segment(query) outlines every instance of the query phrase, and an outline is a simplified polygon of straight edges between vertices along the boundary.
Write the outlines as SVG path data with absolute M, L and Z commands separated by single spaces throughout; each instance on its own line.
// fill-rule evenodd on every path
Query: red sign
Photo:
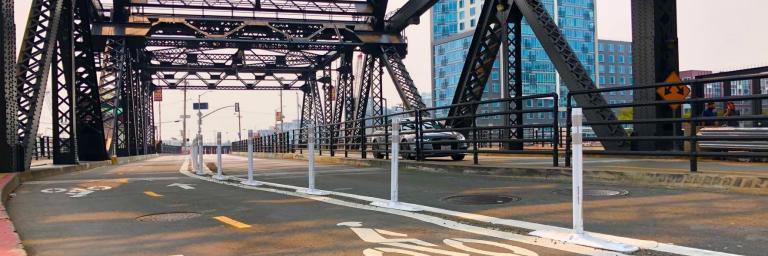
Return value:
M 280 112 L 276 112 L 275 115 L 276 121 L 281 121 L 283 120 L 282 113 Z
M 153 93 L 153 95 L 154 101 L 161 102 L 163 97 L 162 94 L 162 90 L 160 88 L 156 88 Z

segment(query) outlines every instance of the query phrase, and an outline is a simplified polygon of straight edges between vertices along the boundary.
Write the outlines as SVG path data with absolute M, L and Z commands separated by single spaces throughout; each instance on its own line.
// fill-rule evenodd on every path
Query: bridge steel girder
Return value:
M 381 56 L 386 67 L 389 73 L 406 110 L 422 109 L 426 106 L 423 101 L 414 82 L 404 64 L 401 56 L 396 47 L 388 46 L 381 46 L 382 55 Z
M 31 5 L 30 12 L 22 41 L 21 50 L 17 63 L 16 75 L 17 79 L 17 92 L 16 96 L 18 128 L 17 133 L 17 150 L 23 152 L 18 159 L 17 171 L 29 170 L 33 152 L 35 148 L 35 138 L 39 125 L 41 111 L 55 46 L 59 29 L 62 6 L 63 0 L 34 0 Z
M 347 16 L 369 16 L 373 15 L 373 7 L 364 0 L 334 0 L 278 0 L 262 1 L 258 0 L 240 1 L 229 0 L 227 1 L 211 0 L 193 1 L 185 1 L 175 0 L 171 1 L 161 0 L 150 0 L 148 1 L 129 1 L 128 6 L 136 10 L 145 13 L 151 13 L 152 9 L 162 10 L 166 9 L 181 10 L 220 10 L 231 11 L 234 13 L 242 13 L 250 15 L 255 12 L 261 12 L 299 14 Z M 216 15 L 215 12 L 211 15 Z
M 502 77 L 502 83 L 504 87 L 503 97 L 510 99 L 518 98 L 523 96 L 522 57 L 522 15 L 517 9 L 513 9 L 508 19 L 507 31 L 506 33 L 510 36 L 502 37 L 501 60 L 501 69 L 505 73 Z M 514 139 L 521 140 L 525 138 L 524 133 L 524 116 L 522 112 L 525 101 L 517 99 L 505 103 L 505 108 L 514 113 L 505 117 L 505 127 L 514 127 L 516 128 L 505 129 L 502 134 L 504 139 Z M 511 142 L 505 144 L 507 150 L 523 150 L 525 144 L 521 142 Z
M 460 78 L 451 104 L 464 104 L 462 105 L 450 108 L 448 116 L 454 118 L 446 120 L 446 125 L 455 128 L 461 128 L 472 127 L 474 120 L 473 115 L 478 108 L 478 104 L 466 104 L 464 103 L 480 102 L 488 79 L 490 78 L 494 62 L 496 61 L 503 37 L 507 37 L 506 30 L 509 13 L 511 8 L 506 0 L 490 0 L 484 2 L 482 9 Z M 497 8 L 497 5 L 505 5 L 505 8 Z
M 645 0 L 641 1 L 631 0 L 633 38 L 632 43 L 633 69 L 633 77 L 635 84 L 647 85 L 662 82 L 673 72 L 679 73 L 679 54 L 677 32 L 677 15 L 676 0 Z M 640 124 L 635 125 L 636 136 L 682 136 L 681 132 L 674 134 L 674 128 L 672 123 L 660 124 Z M 635 120 L 647 119 L 670 118 L 674 117 L 674 111 L 668 106 L 644 106 L 642 107 L 635 107 L 633 116 Z M 673 145 L 672 141 L 637 141 L 634 149 L 643 151 L 666 150 L 672 149 Z M 641 103 L 662 100 L 655 89 L 636 90 L 633 97 L 634 102 Z
M 16 98 L 16 67 L 15 54 L 16 50 L 15 43 L 14 1 L 6 1 L 0 2 L 0 34 L 5 36 L 0 37 L 0 93 L 5 99 L 0 106 L 0 173 L 5 172 L 13 172 L 19 170 L 18 165 L 18 161 L 19 153 L 17 149 L 17 132 L 18 124 L 16 116 L 17 111 Z
M 570 91 L 581 91 L 597 89 L 590 75 L 581 63 L 556 24 L 540 0 L 492 0 L 484 3 L 482 12 L 469 51 L 454 97 L 453 104 L 477 102 L 481 100 L 484 88 L 489 77 L 503 38 L 509 36 L 505 31 L 509 21 L 510 10 L 517 9 L 526 20 Z M 468 104 L 450 109 L 449 117 L 457 119 L 450 119 L 447 123 L 454 127 L 469 127 L 472 123 L 472 116 L 478 108 L 478 104 Z M 592 127 L 598 137 L 627 137 L 626 131 L 619 125 L 594 125 Z M 587 107 L 598 107 L 607 105 L 605 99 L 598 93 L 578 95 L 574 97 L 577 105 Z M 602 121 L 617 120 L 611 108 L 586 109 L 585 114 L 588 121 Z M 601 141 L 606 150 L 629 150 L 629 145 L 624 141 Z
M 60 0 L 62 3 L 62 12 L 60 18 L 61 25 L 57 35 L 57 40 L 53 58 L 51 65 L 52 71 L 52 123 L 53 141 L 52 146 L 53 164 L 79 164 L 76 130 L 76 116 L 77 111 L 76 96 L 76 88 L 74 80 L 74 34 L 73 30 L 74 22 L 74 4 L 72 0 Z
M 76 128 L 75 133 L 77 137 L 78 155 L 79 160 L 88 161 L 97 161 L 109 159 L 105 143 L 104 121 L 101 108 L 102 104 L 99 92 L 99 84 L 97 80 L 97 74 L 92 38 L 91 27 L 93 15 L 93 6 L 87 1 L 71 0 L 76 2 L 75 6 L 73 32 L 74 38 L 75 80 L 77 109 L 76 118 Z
M 333 126 L 333 137 L 338 139 L 341 129 L 350 128 L 346 123 L 342 126 L 342 121 L 351 121 L 354 117 L 354 88 L 353 61 L 354 52 L 348 51 L 343 53 L 340 59 L 340 63 L 338 69 L 338 77 L 336 89 L 335 107 L 333 114 L 332 123 L 337 124 Z M 345 130 L 343 142 L 349 141 L 348 137 L 352 134 L 351 131 Z
M 393 14 L 387 22 L 386 27 L 386 31 L 394 33 L 398 33 L 404 30 L 407 26 L 416 24 L 420 24 L 420 16 L 422 15 L 434 5 L 439 0 L 409 0 L 399 9 Z

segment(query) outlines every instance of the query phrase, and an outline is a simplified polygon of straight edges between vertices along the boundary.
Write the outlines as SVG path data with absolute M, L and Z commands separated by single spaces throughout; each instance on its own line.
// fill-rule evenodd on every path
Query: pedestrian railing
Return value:
M 731 95 L 730 84 L 739 81 L 760 81 L 768 78 L 768 74 L 757 74 L 708 79 L 691 80 L 682 82 L 607 88 L 581 91 L 570 91 L 567 97 L 568 115 L 567 126 L 570 130 L 570 110 L 575 107 L 573 97 L 598 94 L 606 95 L 619 93 L 630 95 L 641 93 L 656 95 L 657 91 L 673 93 L 691 91 L 688 96 L 679 100 L 663 100 L 659 99 L 640 102 L 618 103 L 611 103 L 601 106 L 578 106 L 586 111 L 609 109 L 618 113 L 623 111 L 634 110 L 630 114 L 616 120 L 597 121 L 588 119 L 583 126 L 620 126 L 629 132 L 618 136 L 592 136 L 583 138 L 583 142 L 610 143 L 619 142 L 620 149 L 598 149 L 584 150 L 585 154 L 650 156 L 687 157 L 690 162 L 690 171 L 694 172 L 698 171 L 698 157 L 727 158 L 768 159 L 768 152 L 762 147 L 750 147 L 742 146 L 751 144 L 764 145 L 768 142 L 768 127 L 768 117 L 762 111 L 768 98 L 768 94 L 762 91 L 759 84 L 750 90 L 734 90 L 740 95 Z M 632 118 L 639 111 L 660 113 L 656 118 Z M 741 113 L 731 111 L 731 115 L 723 113 L 723 106 L 732 101 Z M 706 88 L 722 88 L 720 95 L 705 95 Z M 569 135 L 566 142 L 566 154 L 570 157 L 571 139 Z M 711 104 L 717 107 L 705 116 L 705 105 Z M 720 145 L 728 144 L 728 147 L 713 148 L 713 141 Z M 719 127 L 732 127 L 725 130 Z M 566 165 L 570 164 L 567 156 Z

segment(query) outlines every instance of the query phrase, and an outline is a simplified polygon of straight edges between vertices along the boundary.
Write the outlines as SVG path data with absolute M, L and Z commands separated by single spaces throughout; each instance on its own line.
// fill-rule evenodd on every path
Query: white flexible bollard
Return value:
M 203 144 L 203 139 L 202 134 L 198 135 L 198 145 L 197 143 L 198 151 L 198 168 L 196 174 L 199 175 L 203 175 L 205 174 L 204 170 L 205 166 L 204 159 L 204 153 L 205 155 Z
M 308 189 L 298 189 L 297 192 L 309 194 L 314 195 L 327 195 L 331 193 L 315 189 L 315 142 L 316 138 L 315 134 L 314 127 L 308 128 L 307 136 L 308 160 Z
M 572 232 L 567 232 L 548 230 L 538 230 L 530 233 L 531 235 L 596 248 L 627 253 L 635 252 L 640 249 L 636 246 L 620 243 L 600 238 L 595 237 L 584 231 L 583 210 L 583 125 L 582 127 L 584 117 L 581 108 L 572 108 L 572 162 L 571 160 L 573 181 L 572 188 L 573 195 L 572 197 L 573 203 L 573 228 Z
M 391 148 L 391 183 L 390 200 L 387 202 L 372 202 L 370 205 L 407 211 L 421 211 L 419 209 L 399 202 L 399 163 L 400 121 L 401 120 L 395 119 L 392 121 Z
M 195 140 L 194 138 L 190 147 L 190 159 L 192 164 L 192 168 L 196 173 L 197 171 L 197 149 L 195 144 L 197 139 L 195 137 Z
M 253 152 L 254 148 L 253 141 L 254 135 L 252 130 L 248 130 L 247 150 L 248 164 L 248 171 L 247 175 L 248 177 L 246 181 L 241 182 L 241 184 L 253 186 L 258 186 L 262 185 L 261 183 L 256 181 L 253 179 L 254 169 L 254 162 L 253 164 L 254 159 Z
M 216 150 L 217 158 L 217 174 L 213 176 L 214 179 L 221 180 L 225 180 L 228 178 L 227 177 L 223 175 L 222 157 L 221 132 L 217 132 L 217 146 Z

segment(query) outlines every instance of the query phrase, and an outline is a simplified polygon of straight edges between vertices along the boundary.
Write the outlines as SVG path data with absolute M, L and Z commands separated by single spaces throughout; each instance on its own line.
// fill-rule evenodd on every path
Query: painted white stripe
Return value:
M 240 184 L 234 184 L 216 180 L 212 178 L 198 176 L 188 171 L 188 165 L 186 160 L 179 171 L 183 174 L 193 178 L 204 180 L 211 182 L 253 190 L 268 192 L 310 199 L 330 204 L 365 210 L 381 212 L 410 218 L 440 226 L 460 231 L 502 239 L 558 250 L 587 255 L 608 256 L 621 256 L 625 254 L 600 250 L 581 246 L 561 243 L 552 240 L 500 231 L 479 227 L 469 225 L 428 215 L 360 204 L 348 202 L 336 199 L 320 196 L 313 196 L 294 192 L 268 188 L 247 186 Z M 282 187 L 297 189 L 300 187 L 280 185 Z M 274 186 L 278 184 L 263 182 Z

